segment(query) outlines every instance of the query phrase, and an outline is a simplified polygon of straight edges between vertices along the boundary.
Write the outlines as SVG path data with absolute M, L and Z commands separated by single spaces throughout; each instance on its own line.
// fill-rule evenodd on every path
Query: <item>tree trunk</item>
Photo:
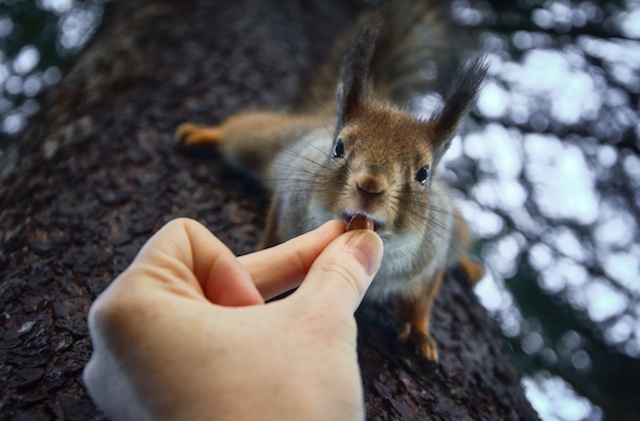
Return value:
M 222 1 L 190 0 L 174 1 L 132 0 L 118 4 L 96 39 L 44 105 L 44 110 L 16 143 L 0 167 L 0 309 L 0 367 L 2 379 L 0 419 L 102 419 L 81 383 L 81 372 L 91 353 L 85 317 L 92 301 L 129 262 L 151 233 L 173 217 L 186 216 L 200 220 L 239 255 L 253 250 L 259 242 L 267 200 L 263 191 L 228 167 L 215 152 L 188 153 L 175 147 L 172 130 L 183 121 L 214 123 L 241 108 L 263 106 L 282 108 L 295 97 L 297 88 L 337 35 L 352 19 L 357 7 L 337 0 L 246 0 Z M 449 276 L 435 305 L 432 328 L 440 347 L 441 364 L 436 371 L 425 370 L 413 349 L 395 344 L 394 311 L 383 306 L 366 306 L 359 311 L 359 348 L 369 419 L 536 419 L 519 385 L 520 375 L 495 327 L 469 289 Z

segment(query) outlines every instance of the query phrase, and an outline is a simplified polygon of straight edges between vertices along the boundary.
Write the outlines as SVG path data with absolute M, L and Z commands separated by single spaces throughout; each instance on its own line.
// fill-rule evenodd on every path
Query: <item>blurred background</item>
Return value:
M 640 416 L 640 194 L 640 0 L 599 1 L 535 0 L 499 1 L 454 0 L 451 5 L 454 18 L 459 24 L 481 30 L 481 43 L 491 58 L 489 79 L 463 135 L 457 137 L 447 155 L 443 176 L 460 190 L 463 209 L 475 232 L 478 253 L 490 270 L 475 292 L 496 320 L 525 375 L 522 382 L 528 398 L 543 420 L 639 420 Z M 43 93 L 59 82 L 77 54 L 87 45 L 113 2 L 105 0 L 0 0 L 0 158 L 38 110 Z M 428 105 L 434 103 L 427 97 L 422 102 Z
M 0 157 L 14 138 L 23 131 L 29 119 L 40 110 L 39 96 L 60 81 L 65 70 L 73 63 L 73 59 L 87 44 L 102 20 L 107 0 L 0 0 Z

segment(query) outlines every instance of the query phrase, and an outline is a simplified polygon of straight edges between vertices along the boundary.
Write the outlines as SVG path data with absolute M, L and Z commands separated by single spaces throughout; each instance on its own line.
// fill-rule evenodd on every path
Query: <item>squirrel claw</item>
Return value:
M 438 358 L 437 343 L 429 333 L 419 332 L 414 332 L 413 341 L 417 344 L 419 352 L 421 357 L 434 363 L 438 363 Z
M 408 340 L 410 335 L 410 329 L 407 328 L 399 333 L 397 336 L 397 340 L 401 343 L 405 344 Z
M 185 146 L 194 146 L 219 143 L 223 137 L 223 129 L 219 126 L 209 127 L 205 127 L 190 123 L 183 123 L 176 128 L 175 137 L 176 141 Z
M 411 326 L 408 322 L 405 326 L 401 326 L 400 334 L 399 332 L 397 338 L 398 342 L 405 344 L 409 340 L 409 336 L 411 336 Z
M 424 359 L 431 362 L 437 364 L 438 358 L 437 344 L 434 338 L 429 333 L 423 332 L 413 329 L 405 329 L 397 335 L 397 340 L 402 343 L 406 343 L 409 339 L 417 345 L 420 356 Z
M 174 139 L 181 144 L 188 144 L 189 135 L 200 127 L 192 123 L 183 123 L 178 126 L 175 131 L 174 135 Z
M 434 363 L 438 363 L 438 356 L 437 345 L 434 339 L 430 335 L 425 337 L 425 342 L 418 343 L 418 347 L 421 357 Z

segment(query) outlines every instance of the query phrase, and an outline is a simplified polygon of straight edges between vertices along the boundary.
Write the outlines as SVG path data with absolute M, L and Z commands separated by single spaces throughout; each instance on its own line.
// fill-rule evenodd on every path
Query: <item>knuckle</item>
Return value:
M 167 227 L 181 227 L 187 229 L 192 228 L 197 225 L 198 225 L 198 222 L 190 218 L 184 217 L 178 217 L 174 219 L 173 219 L 166 224 Z
M 325 261 L 321 268 L 323 273 L 327 279 L 334 279 L 344 288 L 356 295 L 361 295 L 363 287 L 360 279 L 362 276 L 360 268 L 353 265 L 344 264 L 342 261 L 332 259 L 332 260 Z
M 103 294 L 90 306 L 88 317 L 89 330 L 100 331 L 107 331 L 111 330 L 119 325 L 119 319 L 121 314 L 123 313 L 117 300 L 109 296 Z
M 309 258 L 300 248 L 295 248 L 292 257 L 292 265 L 296 268 L 298 272 L 303 272 L 312 265 Z
M 136 286 L 131 282 L 125 282 L 120 276 L 94 301 L 89 310 L 88 319 L 89 328 L 105 332 L 120 331 L 131 322 L 131 315 L 136 313 L 138 307 L 142 305 L 136 298 L 137 294 L 135 290 Z M 127 272 L 134 272 L 130 268 Z

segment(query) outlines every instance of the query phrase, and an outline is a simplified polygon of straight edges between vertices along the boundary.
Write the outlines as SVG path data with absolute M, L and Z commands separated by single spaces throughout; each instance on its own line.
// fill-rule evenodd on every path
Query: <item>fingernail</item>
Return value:
M 352 231 L 353 233 L 346 243 L 346 249 L 362 266 L 368 275 L 372 275 L 380 266 L 383 254 L 383 243 L 379 236 L 371 230 L 358 230 L 356 231 Z

